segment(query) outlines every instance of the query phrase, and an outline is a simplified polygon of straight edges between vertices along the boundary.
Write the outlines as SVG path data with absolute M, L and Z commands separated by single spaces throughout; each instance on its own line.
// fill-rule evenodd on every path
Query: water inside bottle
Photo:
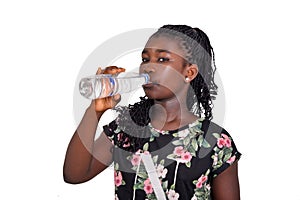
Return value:
M 98 76 L 95 81 L 95 98 L 103 98 L 108 96 L 112 96 L 114 94 L 115 86 L 115 79 L 111 76 L 104 77 L 100 77 Z
M 102 75 L 98 75 L 82 78 L 79 84 L 79 91 L 81 95 L 89 99 L 103 98 L 104 97 L 111 96 L 113 92 L 114 88 L 114 80 L 111 75 L 107 75 L 101 74 Z
M 79 91 L 81 95 L 87 98 L 93 98 L 92 95 L 93 95 L 94 85 L 94 81 L 91 81 L 91 78 L 87 77 L 88 78 L 83 78 L 80 80 L 79 87 Z
M 120 94 L 130 92 L 137 89 L 149 81 L 149 77 L 148 74 L 126 73 L 121 73 L 117 75 L 118 76 L 107 74 L 103 74 L 82 78 L 79 84 L 79 90 L 81 95 L 89 99 L 92 99 L 101 98 L 114 95 L 119 93 Z

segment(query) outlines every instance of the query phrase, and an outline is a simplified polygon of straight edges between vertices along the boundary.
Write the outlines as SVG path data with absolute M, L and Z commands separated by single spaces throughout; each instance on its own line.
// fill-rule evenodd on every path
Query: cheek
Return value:
M 182 73 L 171 67 L 166 67 L 158 71 L 157 72 L 158 80 L 160 85 L 165 87 L 172 91 L 177 89 L 184 85 L 185 81 L 184 82 L 184 77 Z
M 144 68 L 142 65 L 139 67 L 139 73 L 145 73 Z

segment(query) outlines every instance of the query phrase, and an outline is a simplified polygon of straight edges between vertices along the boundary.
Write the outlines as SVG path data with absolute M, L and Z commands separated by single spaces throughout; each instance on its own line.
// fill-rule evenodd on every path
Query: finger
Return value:
M 117 94 L 113 96 L 113 100 L 117 102 L 119 102 L 121 98 L 121 95 L 119 94 Z
M 109 66 L 107 67 L 103 70 L 104 75 L 105 74 L 114 74 L 117 68 L 116 66 Z
M 125 69 L 124 68 L 120 68 L 116 66 L 108 66 L 110 67 L 106 67 L 103 71 L 104 74 L 115 74 L 120 73 L 125 71 Z
M 121 95 L 119 94 L 115 94 L 117 95 L 112 96 L 112 105 L 113 103 L 112 107 L 115 107 L 121 100 Z
M 104 71 L 100 68 L 102 67 L 98 67 L 96 74 L 99 75 L 97 74 L 102 74 L 103 72 Z
M 118 68 L 117 71 L 118 69 L 118 73 L 125 72 L 126 69 L 124 68 Z

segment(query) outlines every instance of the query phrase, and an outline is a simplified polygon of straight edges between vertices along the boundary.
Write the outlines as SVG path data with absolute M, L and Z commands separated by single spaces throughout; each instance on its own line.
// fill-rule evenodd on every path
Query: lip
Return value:
M 144 83 L 143 88 L 151 88 L 160 84 L 156 83 L 157 82 L 151 82 L 146 84 L 145 85 Z

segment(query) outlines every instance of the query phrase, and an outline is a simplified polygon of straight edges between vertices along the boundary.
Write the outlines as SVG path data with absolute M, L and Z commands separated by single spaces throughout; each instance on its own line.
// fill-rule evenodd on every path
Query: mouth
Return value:
M 148 83 L 143 85 L 143 88 L 151 88 L 155 86 L 156 86 L 160 85 L 156 82 L 154 82 L 156 81 L 150 82 Z

